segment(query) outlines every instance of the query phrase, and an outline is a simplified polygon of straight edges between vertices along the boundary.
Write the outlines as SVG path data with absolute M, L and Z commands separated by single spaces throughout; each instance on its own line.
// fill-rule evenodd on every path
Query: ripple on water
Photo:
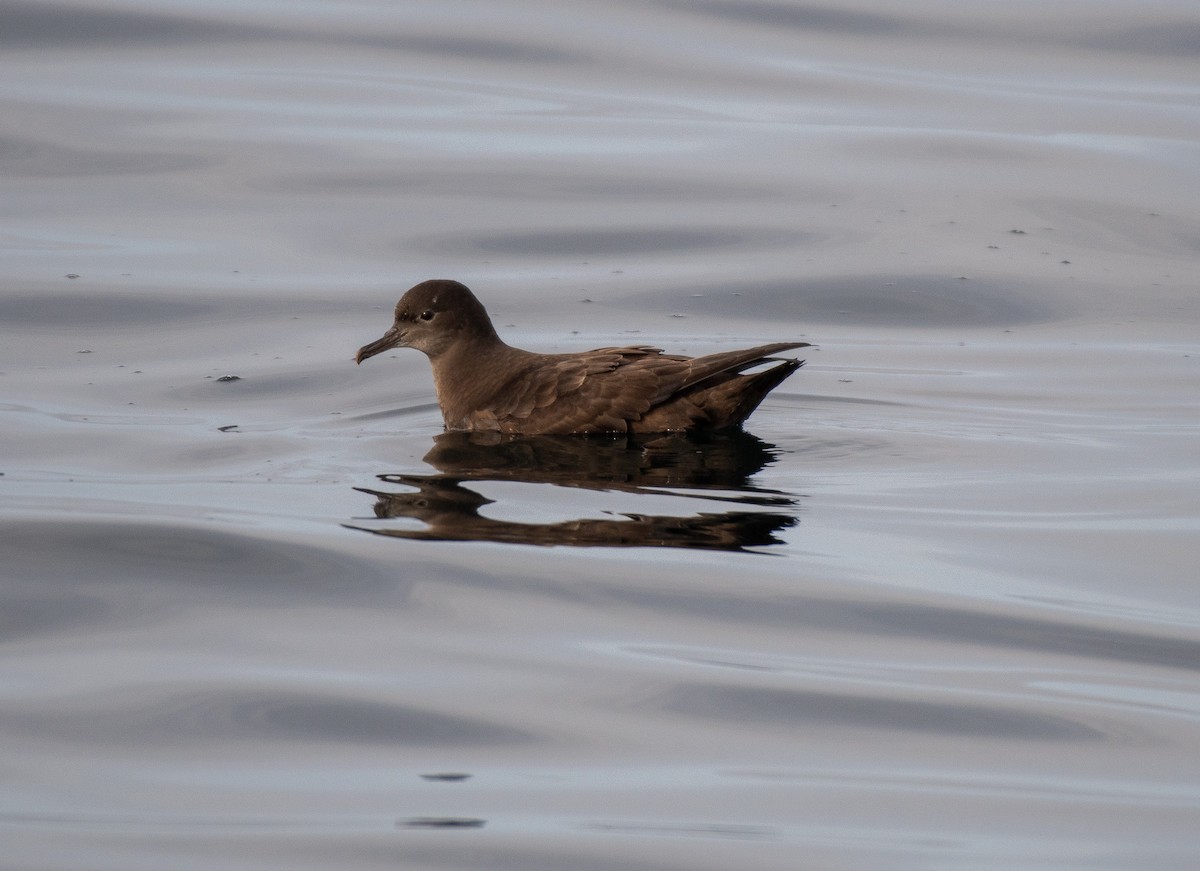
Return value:
M 545 229 L 519 233 L 480 233 L 469 235 L 442 234 L 416 243 L 434 253 L 503 255 L 521 258 L 554 256 L 559 257 L 621 257 L 742 247 L 794 243 L 804 235 L 767 228 L 750 231 L 696 227 L 647 227 L 587 228 L 576 230 Z
M 265 606 L 357 601 L 386 590 L 391 597 L 404 595 L 404 581 L 363 561 L 335 551 L 290 542 L 191 526 L 95 521 L 24 520 L 11 522 L 0 530 L 0 552 L 4 552 L 6 583 L 0 594 L 0 640 L 69 630 L 82 624 L 138 622 L 163 608 L 175 609 L 200 602 Z
M 14 293 L 0 296 L 0 321 L 10 325 L 63 327 L 68 326 L 85 326 L 91 328 L 106 325 L 121 326 L 141 324 L 152 324 L 210 315 L 217 311 L 216 304 L 158 297 L 111 294 Z
M 670 691 L 662 703 L 666 710 L 691 716 L 721 719 L 734 718 L 745 725 L 824 726 L 871 729 L 891 734 L 896 731 L 995 739 L 1079 741 L 1106 739 L 1106 733 L 1092 725 L 1066 717 L 996 705 L 961 702 L 936 702 L 922 699 L 860 693 L 841 693 L 706 683 L 681 686 Z
M 25 701 L 20 707 L 0 714 L 0 723 L 7 732 L 23 732 L 38 738 L 115 745 L 193 746 L 197 741 L 270 741 L 331 742 L 357 745 L 418 746 L 510 745 L 533 741 L 533 737 L 518 729 L 477 718 L 449 714 L 385 697 L 355 697 L 342 691 L 288 690 L 269 684 L 254 686 L 219 684 L 181 689 L 142 684 L 126 690 L 107 689 L 104 693 L 74 695 L 66 699 Z
M 973 327 L 1006 326 L 1057 320 L 1070 314 L 1066 303 L 1050 300 L 1015 282 L 940 276 L 867 276 L 813 280 L 801 278 L 727 283 L 711 288 L 693 285 L 661 291 L 640 292 L 626 300 L 634 306 L 719 316 L 744 316 L 749 310 L 755 317 L 775 319 L 785 323 L 814 322 L 902 327 Z

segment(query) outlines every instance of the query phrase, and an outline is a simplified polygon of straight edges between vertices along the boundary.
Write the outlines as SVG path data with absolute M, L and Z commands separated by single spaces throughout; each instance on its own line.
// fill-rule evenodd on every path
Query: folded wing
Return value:
M 692 358 L 664 354 L 660 349 L 647 346 L 603 348 L 581 354 L 557 355 L 532 355 L 528 367 L 502 387 L 486 412 L 477 413 L 473 428 L 528 433 L 574 433 L 615 431 L 652 432 L 689 429 L 698 426 L 723 427 L 739 425 L 769 391 L 802 364 L 792 359 L 761 373 L 743 376 L 743 370 L 771 361 L 775 353 L 807 346 L 807 343 L 775 343 Z

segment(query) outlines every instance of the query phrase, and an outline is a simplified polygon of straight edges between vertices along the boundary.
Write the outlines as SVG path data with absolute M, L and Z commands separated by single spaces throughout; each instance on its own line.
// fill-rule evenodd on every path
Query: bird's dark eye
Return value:
M 419 316 L 422 321 L 431 321 L 434 317 L 434 311 L 427 309 L 422 312 Z

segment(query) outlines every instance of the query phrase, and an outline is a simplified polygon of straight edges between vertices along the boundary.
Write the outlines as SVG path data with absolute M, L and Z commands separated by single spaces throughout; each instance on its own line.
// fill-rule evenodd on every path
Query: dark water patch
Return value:
M 1092 35 L 1079 37 L 1075 42 L 1082 47 L 1140 54 L 1155 57 L 1167 56 L 1178 57 L 1200 57 L 1200 23 L 1190 19 L 1182 19 L 1174 21 L 1149 24 L 1138 23 Z
M 871 276 L 858 278 L 782 279 L 761 282 L 735 281 L 716 288 L 692 287 L 638 293 L 624 298 L 633 305 L 674 312 L 773 320 L 781 324 L 802 324 L 808 322 L 906 327 L 973 327 L 1018 325 L 1056 320 L 1066 315 L 1068 306 L 1007 282 L 984 279 L 967 279 L 945 276 Z
M 157 292 L 131 293 L 125 288 L 106 283 L 92 285 L 85 274 L 79 281 L 56 283 L 31 281 L 0 295 L 0 322 L 7 326 L 62 328 L 66 329 L 153 326 L 189 320 L 231 321 L 240 323 L 255 318 L 287 325 L 286 330 L 294 335 L 300 331 L 293 322 L 309 317 L 345 316 L 347 309 L 347 300 L 328 298 L 299 298 L 283 292 L 272 296 L 227 297 L 214 295 L 209 291 L 177 286 Z M 345 359 L 353 361 L 353 348 Z
M 486 820 L 480 818 L 458 817 L 419 817 L 401 820 L 397 822 L 397 827 L 408 828 L 440 829 L 457 830 L 484 828 Z
M 262 37 L 272 31 L 242 23 L 222 22 L 156 12 L 108 9 L 57 2 L 29 2 L 25 0 L 0 0 L 0 44 L 9 48 L 42 49 L 66 46 L 145 45 L 240 40 Z
M 659 0 L 661 5 L 687 12 L 749 23 L 771 28 L 786 28 L 807 31 L 877 35 L 896 35 L 913 28 L 909 21 L 894 16 L 848 10 L 830 6 L 768 2 L 741 2 L 737 0 L 706 0 L 702 2 L 680 2 L 676 0 Z
M 660 702 L 670 712 L 709 719 L 735 721 L 746 726 L 763 725 L 800 727 L 806 725 L 872 729 L 890 734 L 901 732 L 1010 740 L 1097 741 L 1108 737 L 1104 731 L 1064 717 L 1018 711 L 1001 707 L 961 703 L 951 704 L 889 697 L 711 684 L 694 684 L 670 690 Z
M 751 244 L 757 245 L 798 241 L 797 234 L 786 234 L 772 228 L 749 232 L 702 228 L 635 227 L 616 229 L 545 230 L 532 232 L 465 235 L 445 235 L 417 241 L 418 245 L 436 253 L 466 255 L 470 254 L 501 255 L 520 257 L 623 257 L 656 254 L 682 253 L 740 246 Z
M 415 705 L 380 699 L 347 698 L 324 694 L 283 690 L 269 686 L 251 689 L 219 687 L 197 691 L 165 691 L 140 686 L 135 693 L 110 692 L 93 696 L 73 696 L 65 701 L 47 702 L 27 701 L 19 708 L 0 712 L 0 728 L 47 738 L 88 744 L 169 746 L 191 745 L 198 741 L 300 741 L 363 745 L 445 747 L 512 745 L 533 742 L 533 736 L 521 730 L 473 718 L 446 714 Z
M 69 48 L 165 46 L 182 44 L 251 42 L 324 44 L 392 52 L 399 55 L 424 54 L 473 61 L 564 65 L 582 62 L 586 57 L 543 42 L 457 34 L 415 34 L 398 24 L 393 33 L 367 27 L 358 30 L 308 29 L 301 18 L 286 27 L 267 27 L 242 21 L 166 13 L 161 11 L 108 9 L 57 2 L 30 2 L 26 0 L 0 0 L 0 47 L 37 50 Z
M 482 198 L 510 201 L 607 200 L 623 202 L 668 200 L 672 202 L 755 201 L 781 198 L 785 194 L 778 189 L 755 184 L 751 181 L 723 182 L 719 179 L 672 176 L 666 172 L 650 177 L 634 175 L 615 167 L 612 172 L 597 174 L 576 170 L 540 169 L 536 171 L 498 169 L 488 172 L 474 171 L 465 167 L 449 169 L 399 168 L 392 164 L 364 167 L 360 164 L 351 170 L 274 176 L 250 185 L 264 190 L 325 196 L 342 195 L 392 197 L 422 193 L 476 200 Z M 830 195 L 813 192 L 812 199 L 823 199 Z
M 16 178 L 63 178 L 134 174 L 152 174 L 196 170 L 217 164 L 217 159 L 184 153 L 173 153 L 138 151 L 109 151 L 90 148 L 66 146 L 51 142 L 15 137 L 0 138 L 0 170 L 4 175 Z
M 1036 27 L 999 21 L 949 21 L 914 10 L 909 17 L 843 9 L 832 6 L 770 2 L 766 0 L 702 0 L 696 3 L 677 0 L 658 0 L 658 4 L 685 13 L 773 29 L 786 29 L 800 33 L 831 34 L 898 39 L 936 38 L 984 43 L 988 48 L 1013 45 L 1087 49 L 1139 54 L 1149 57 L 1200 57 L 1200 25 L 1193 19 L 1184 17 L 1147 23 L 1135 17 L 1126 24 L 1106 28 L 1068 18 L 1059 26 L 1044 20 Z
M 535 41 L 449 34 L 412 34 L 397 25 L 395 34 L 366 28 L 358 31 L 308 30 L 301 21 L 296 27 L 266 27 L 242 21 L 230 21 L 157 11 L 108 9 L 57 2 L 29 2 L 25 0 L 0 0 L 0 46 L 23 49 L 53 49 L 66 47 L 157 46 L 176 44 L 247 42 L 251 41 L 320 43 L 394 52 L 401 55 L 430 54 L 466 60 L 563 65 L 583 61 L 583 55 Z
M 70 630 L 101 621 L 110 610 L 110 603 L 102 596 L 76 591 L 64 595 L 61 590 L 14 589 L 15 584 L 9 583 L 0 592 L 0 644 L 27 637 L 57 634 L 69 634 Z
M 58 601 L 66 614 L 99 615 L 103 609 L 116 617 L 131 609 L 161 605 L 180 606 L 189 601 L 269 605 L 307 601 L 348 603 L 369 600 L 382 591 L 392 602 L 404 597 L 404 586 L 399 577 L 339 552 L 212 529 L 145 523 L 28 521 L 12 521 L 0 529 L 0 551 L 4 556 L 5 587 L 0 591 L 0 604 L 10 597 L 27 613 L 48 623 Z
M 0 321 L 7 325 L 69 327 L 152 324 L 213 315 L 218 310 L 215 303 L 153 297 L 102 293 L 91 295 L 76 293 L 23 293 L 19 292 L 0 295 Z
M 447 56 L 454 59 L 494 62 L 552 64 L 558 65 L 579 63 L 587 59 L 583 54 L 569 52 L 543 43 L 456 35 L 417 35 L 406 33 L 391 34 L 377 33 L 368 34 L 356 33 L 337 38 L 336 43 L 392 51 L 405 55 L 415 53 Z

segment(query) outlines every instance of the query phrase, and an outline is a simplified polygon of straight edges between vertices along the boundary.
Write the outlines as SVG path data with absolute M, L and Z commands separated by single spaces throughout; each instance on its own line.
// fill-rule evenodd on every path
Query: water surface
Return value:
M 1196 596 L 1200 220 L 1199 17 L 1188 4 L 993 4 L 607 3 L 579 8 L 535 1 L 481 4 L 90 2 L 0 0 L 0 387 L 0 646 L 0 833 L 5 868 L 882 868 L 1191 869 L 1200 846 L 1200 615 Z M 353 366 L 353 350 L 381 333 L 402 290 L 428 277 L 454 277 L 473 286 L 510 342 L 550 352 L 634 342 L 692 354 L 775 340 L 813 341 L 806 366 L 773 394 L 734 442 L 490 444 L 442 434 L 426 360 L 402 350 Z

